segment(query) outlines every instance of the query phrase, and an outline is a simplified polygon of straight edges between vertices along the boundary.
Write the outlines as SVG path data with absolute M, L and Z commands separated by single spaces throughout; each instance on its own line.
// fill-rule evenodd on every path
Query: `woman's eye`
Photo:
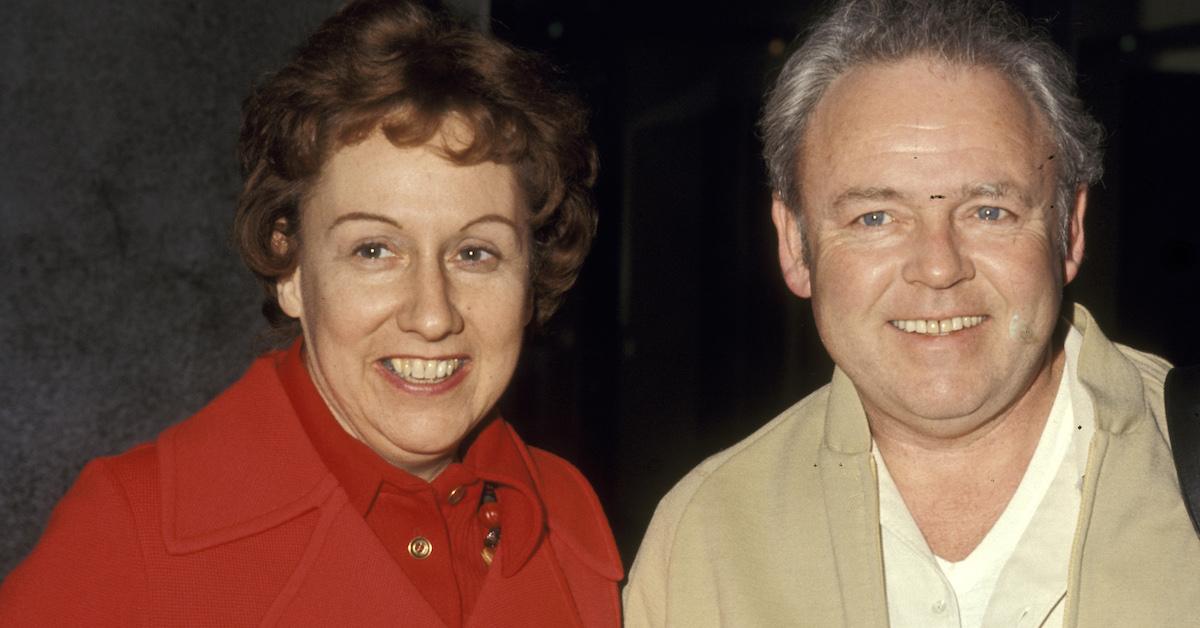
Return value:
M 996 207 L 985 206 L 977 208 L 977 216 L 980 220 L 989 221 L 997 221 L 1003 218 L 1006 210 Z
M 875 211 L 864 214 L 858 218 L 859 222 L 865 226 L 874 227 L 890 223 L 892 219 L 888 213 L 883 211 Z
M 354 249 L 354 255 L 361 258 L 374 260 L 393 256 L 393 253 L 388 249 L 386 245 L 379 243 L 367 243 L 359 246 Z
M 458 253 L 458 259 L 469 264 L 477 264 L 487 262 L 497 258 L 496 254 L 489 250 L 481 247 L 470 246 L 460 249 Z

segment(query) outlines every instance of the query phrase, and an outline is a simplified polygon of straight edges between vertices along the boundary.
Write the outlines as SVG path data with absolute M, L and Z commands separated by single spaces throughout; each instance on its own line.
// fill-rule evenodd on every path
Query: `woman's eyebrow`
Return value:
M 391 218 L 384 215 L 366 212 L 351 212 L 340 216 L 331 224 L 328 230 L 331 231 L 340 224 L 350 221 L 359 220 L 369 221 L 386 223 L 398 229 L 402 229 L 401 225 Z
M 495 222 L 506 225 L 518 234 L 520 230 L 515 222 L 504 216 L 497 214 L 487 214 L 471 220 L 464 224 L 459 231 L 464 231 L 477 224 Z
M 464 232 L 474 226 L 480 224 L 495 223 L 508 226 L 513 232 L 520 249 L 524 251 L 525 245 L 525 238 L 521 237 L 522 231 L 515 222 L 509 218 L 498 214 L 487 214 L 467 222 L 460 228 L 460 232 Z

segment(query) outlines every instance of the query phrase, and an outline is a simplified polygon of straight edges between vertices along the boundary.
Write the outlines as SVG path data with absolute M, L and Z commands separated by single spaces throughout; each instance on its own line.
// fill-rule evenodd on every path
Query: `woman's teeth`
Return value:
M 960 316 L 937 320 L 932 319 L 924 320 L 891 320 L 891 325 L 904 332 L 931 335 L 941 335 L 977 326 L 985 320 L 986 316 L 979 315 L 975 316 Z
M 466 359 L 445 359 L 433 360 L 406 358 L 387 359 L 383 362 L 389 370 L 403 379 L 410 382 L 426 384 L 439 382 L 446 379 L 455 373 L 466 363 Z

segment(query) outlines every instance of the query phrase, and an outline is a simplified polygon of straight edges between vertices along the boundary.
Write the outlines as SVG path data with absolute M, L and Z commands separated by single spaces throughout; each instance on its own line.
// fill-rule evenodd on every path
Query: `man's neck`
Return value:
M 868 418 L 875 444 L 884 460 L 906 505 L 933 552 L 946 560 L 957 561 L 966 557 L 983 539 L 1003 512 L 1021 482 L 1041 436 L 1054 401 L 1065 366 L 1065 351 L 1056 342 L 1057 348 L 1049 359 L 1049 367 L 1040 373 L 1019 402 L 998 415 L 980 423 L 970 430 L 949 435 L 939 433 L 939 425 L 921 431 L 920 423 L 900 422 L 885 415 L 868 411 Z

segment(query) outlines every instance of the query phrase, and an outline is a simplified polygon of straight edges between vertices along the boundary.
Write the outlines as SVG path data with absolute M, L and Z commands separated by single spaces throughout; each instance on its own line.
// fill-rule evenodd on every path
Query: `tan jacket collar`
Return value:
M 1142 419 L 1146 411 L 1146 402 L 1142 377 L 1137 367 L 1102 332 L 1089 312 L 1082 305 L 1075 305 L 1068 322 L 1083 334 L 1079 363 L 1078 378 L 1093 400 L 1097 411 L 1095 419 L 1096 429 L 1117 434 L 1148 423 Z
M 871 449 L 871 436 L 865 412 L 856 388 L 848 376 L 836 366 L 830 386 L 830 396 L 825 418 L 825 446 L 829 449 L 844 454 L 868 453 Z

